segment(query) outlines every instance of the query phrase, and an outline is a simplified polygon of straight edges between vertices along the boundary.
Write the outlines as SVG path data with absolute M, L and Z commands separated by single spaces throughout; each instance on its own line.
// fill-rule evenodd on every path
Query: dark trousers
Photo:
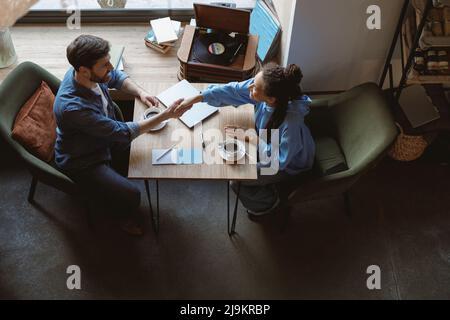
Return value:
M 258 179 L 254 181 L 245 181 L 241 182 L 239 199 L 240 199 L 245 208 L 254 212 L 262 212 L 269 209 L 277 202 L 279 197 L 276 185 L 278 183 L 289 180 L 291 176 L 284 172 L 280 172 L 275 175 L 267 176 L 261 175 L 258 171 Z M 233 181 L 231 184 L 233 191 L 237 194 L 237 182 Z
M 100 163 L 78 172 L 74 173 L 67 173 L 79 186 L 87 198 L 107 209 L 120 216 L 135 215 L 140 205 L 141 196 L 139 188 L 133 182 L 126 178 L 128 171 L 129 150 L 122 150 L 115 150 L 112 154 L 112 163 Z

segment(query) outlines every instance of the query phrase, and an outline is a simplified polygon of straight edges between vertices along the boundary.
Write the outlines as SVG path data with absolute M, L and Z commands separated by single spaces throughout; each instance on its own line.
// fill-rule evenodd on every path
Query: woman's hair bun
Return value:
M 302 71 L 301 71 L 300 67 L 295 64 L 291 64 L 287 66 L 285 70 L 285 76 L 287 80 L 294 82 L 298 84 L 300 83 L 303 77 Z

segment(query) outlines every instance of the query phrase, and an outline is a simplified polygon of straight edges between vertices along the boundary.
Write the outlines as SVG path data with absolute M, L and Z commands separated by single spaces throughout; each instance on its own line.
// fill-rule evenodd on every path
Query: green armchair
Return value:
M 47 163 L 41 160 L 30 153 L 11 137 L 12 128 L 16 117 L 20 109 L 40 85 L 44 80 L 49 86 L 54 94 L 56 94 L 60 84 L 60 80 L 42 68 L 35 64 L 30 62 L 24 62 L 15 68 L 0 85 L 0 135 L 23 160 L 32 177 L 31 185 L 28 196 L 28 200 L 31 204 L 34 199 L 34 195 L 38 181 L 54 187 L 69 194 L 80 194 L 77 185 L 70 178 L 61 172 L 51 163 Z M 117 105 L 114 105 L 117 118 L 123 121 L 123 117 L 121 112 Z
M 339 195 L 343 195 L 349 215 L 350 214 L 349 195 L 349 190 L 365 172 L 376 165 L 377 161 L 383 157 L 396 138 L 398 133 L 388 102 L 382 90 L 373 83 L 365 83 L 346 92 L 324 99 L 313 100 L 311 114 L 306 118 L 306 122 L 309 127 L 316 142 L 316 156 L 314 168 L 310 173 L 298 176 L 279 188 L 284 206 L 288 206 L 304 201 Z

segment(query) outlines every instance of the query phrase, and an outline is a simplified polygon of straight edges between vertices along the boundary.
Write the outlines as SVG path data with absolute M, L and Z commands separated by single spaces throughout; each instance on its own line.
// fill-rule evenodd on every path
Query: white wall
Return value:
M 281 64 L 295 63 L 300 65 L 305 76 L 303 86 L 306 91 L 326 91 L 345 90 L 364 82 L 371 81 L 378 82 L 400 13 L 404 0 L 273 0 L 278 8 L 283 7 L 285 11 L 281 14 L 285 37 L 281 55 Z M 366 12 L 369 5 L 380 5 L 382 18 L 382 30 L 367 30 L 366 21 L 369 16 Z M 292 10 L 292 16 L 287 20 L 288 10 Z
M 287 60 L 290 47 L 290 41 L 292 29 L 294 18 L 296 4 L 297 0 L 273 0 L 274 5 L 283 30 L 278 59 L 278 63 L 285 64 Z

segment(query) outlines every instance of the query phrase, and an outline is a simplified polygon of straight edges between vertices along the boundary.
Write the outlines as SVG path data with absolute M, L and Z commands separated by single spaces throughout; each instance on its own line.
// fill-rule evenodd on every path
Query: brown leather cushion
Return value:
M 54 146 L 56 138 L 56 122 L 53 110 L 53 105 L 55 97 L 48 85 L 43 80 L 41 85 L 21 109 L 16 117 L 12 133 L 12 137 L 34 155 L 48 163 L 52 160 L 54 153 Z

